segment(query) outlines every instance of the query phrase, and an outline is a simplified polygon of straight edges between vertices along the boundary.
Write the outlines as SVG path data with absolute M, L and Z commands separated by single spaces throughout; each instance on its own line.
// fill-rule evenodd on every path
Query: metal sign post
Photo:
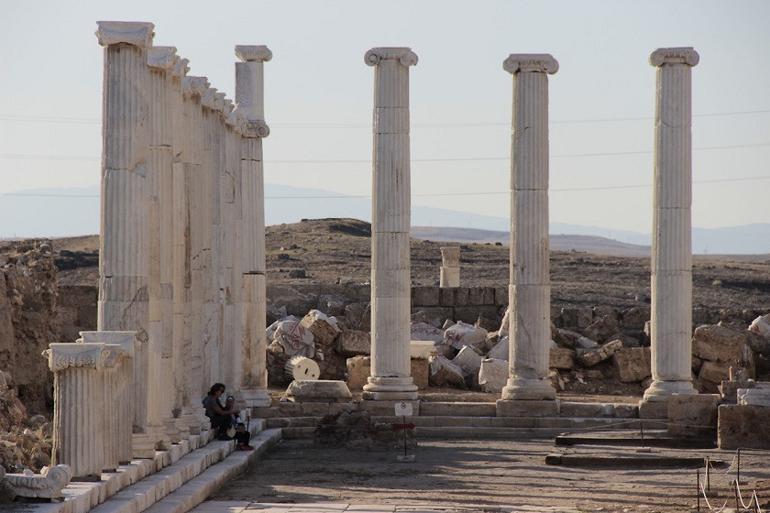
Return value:
M 413 405 L 409 402 L 397 402 L 394 407 L 396 417 L 402 417 L 402 424 L 393 424 L 394 431 L 403 430 L 403 454 L 397 455 L 397 461 L 402 462 L 411 462 L 415 460 L 415 454 L 408 454 L 407 447 L 407 430 L 414 430 L 415 426 L 413 423 L 406 423 L 406 416 L 413 416 Z

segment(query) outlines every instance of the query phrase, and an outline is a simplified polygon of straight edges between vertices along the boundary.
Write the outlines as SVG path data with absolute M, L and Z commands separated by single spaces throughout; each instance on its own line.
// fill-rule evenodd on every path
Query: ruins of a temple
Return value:
M 55 381 L 52 466 L 38 475 L 6 474 L 5 479 L 21 498 L 66 499 L 46 504 L 45 513 L 188 511 L 207 498 L 211 486 L 193 490 L 187 485 L 221 459 L 226 468 L 212 483 L 238 472 L 281 437 L 281 429 L 269 419 L 313 418 L 345 411 L 392 417 L 395 405 L 408 404 L 416 419 L 430 418 L 434 429 L 442 416 L 487 418 L 489 427 L 547 429 L 549 433 L 619 421 L 634 429 L 643 418 L 701 427 L 702 421 L 719 426 L 719 444 L 726 449 L 770 408 L 767 385 L 752 382 L 734 386 L 732 402 L 714 394 L 699 394 L 692 384 L 692 289 L 691 208 L 692 199 L 691 74 L 700 57 L 693 48 L 660 48 L 649 56 L 657 75 L 655 123 L 651 322 L 651 381 L 639 406 L 560 401 L 549 375 L 553 356 L 549 254 L 549 79 L 560 67 L 550 54 L 510 54 L 502 66 L 512 77 L 512 107 L 510 181 L 510 275 L 507 287 L 507 343 L 486 359 L 463 343 L 452 361 L 438 354 L 434 344 L 412 338 L 410 243 L 410 70 L 419 60 L 409 47 L 377 47 L 365 52 L 364 61 L 374 71 L 371 254 L 371 337 L 346 341 L 370 347 L 358 400 L 341 380 L 316 380 L 323 371 L 301 342 L 282 368 L 291 380 L 286 402 L 277 403 L 268 393 L 265 209 L 262 141 L 270 132 L 265 119 L 263 86 L 264 64 L 273 58 L 268 46 L 235 46 L 235 99 L 211 86 L 205 76 L 188 76 L 188 61 L 169 46 L 155 46 L 153 23 L 99 21 L 96 36 L 104 51 L 103 148 L 101 178 L 101 226 L 97 330 L 81 332 L 78 341 L 53 341 L 45 355 Z M 200 400 L 214 382 L 222 382 L 253 421 L 258 452 L 232 455 L 232 444 L 217 445 Z M 499 396 L 495 404 L 419 401 L 430 368 L 443 366 L 450 373 L 473 373 Z M 436 294 L 460 288 L 461 250 L 455 246 L 441 248 L 440 286 Z M 334 340 L 338 333 L 334 319 L 316 311 L 295 325 L 322 340 Z M 130 491 L 143 483 L 157 487 L 145 496 Z M 172 506 L 163 501 L 179 491 L 188 494 Z M 127 510 L 106 507 L 124 500 Z

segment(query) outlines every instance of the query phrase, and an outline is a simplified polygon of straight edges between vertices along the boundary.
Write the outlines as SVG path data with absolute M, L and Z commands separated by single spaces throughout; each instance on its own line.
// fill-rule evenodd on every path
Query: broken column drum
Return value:
M 97 38 L 104 48 L 103 155 L 102 159 L 99 299 L 97 324 L 100 331 L 126 330 L 135 331 L 140 342 L 134 359 L 135 393 L 134 397 L 136 438 L 134 448 L 139 451 L 136 456 L 154 454 L 155 447 L 165 445 L 165 436 L 160 426 L 150 426 L 148 419 L 148 393 L 151 389 L 149 366 L 149 335 L 148 286 L 150 190 L 148 181 L 150 95 L 147 50 L 151 47 L 154 27 L 152 23 L 132 22 L 98 22 Z
M 442 247 L 440 248 L 442 256 L 442 265 L 440 269 L 440 287 L 443 288 L 460 287 L 460 246 L 451 246 L 449 247 Z
M 234 113 L 240 126 L 241 204 L 242 233 L 240 251 L 242 276 L 241 287 L 241 312 L 240 349 L 232 356 L 237 360 L 235 370 L 242 400 L 249 406 L 267 406 L 271 402 L 266 390 L 267 384 L 266 351 L 267 341 L 265 332 L 266 318 L 266 285 L 264 181 L 262 139 L 269 135 L 269 128 L 264 119 L 264 63 L 272 59 L 272 54 L 268 47 L 261 45 L 240 45 L 235 48 L 236 55 L 241 61 L 236 64 L 236 109 Z
M 54 374 L 54 396 L 53 447 L 52 464 L 64 464 L 69 465 L 76 480 L 98 480 L 102 470 L 106 468 L 105 435 L 105 415 L 107 415 L 105 400 L 104 364 L 107 357 L 104 344 L 93 344 L 87 343 L 77 344 L 55 343 L 50 345 L 47 353 L 50 369 Z
M 513 75 L 513 97 L 510 202 L 511 227 L 509 301 L 511 311 L 509 353 L 509 379 L 502 392 L 502 400 L 555 400 L 555 391 L 549 380 L 550 304 L 548 183 L 549 177 L 548 102 L 548 74 L 554 74 L 558 69 L 558 62 L 549 54 L 512 54 L 503 62 L 503 68 Z
M 408 48 L 373 48 L 364 55 L 366 64 L 375 68 L 373 126 L 372 250 L 371 303 L 371 374 L 364 388 L 364 399 L 385 400 L 408 400 L 417 398 L 417 388 L 411 376 L 410 353 L 410 164 L 409 137 L 409 67 L 417 63 L 417 56 Z
M 691 68 L 699 62 L 699 56 L 693 48 L 663 48 L 652 52 L 649 63 L 657 69 L 654 164 L 654 210 L 651 273 L 651 324 L 652 382 L 643 397 L 648 401 L 662 400 L 673 394 L 696 394 L 691 378 L 692 300 L 691 205 L 692 194 L 691 85 Z

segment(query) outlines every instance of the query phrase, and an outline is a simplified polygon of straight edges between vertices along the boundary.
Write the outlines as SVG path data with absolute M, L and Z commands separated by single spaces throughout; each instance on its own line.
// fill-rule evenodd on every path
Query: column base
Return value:
M 164 422 L 164 431 L 170 442 L 173 444 L 179 443 L 183 437 L 183 433 L 179 429 L 178 423 L 178 419 L 172 417 L 168 419 Z
M 171 441 L 165 431 L 165 426 L 160 425 L 156 426 L 148 426 L 143 433 L 133 433 L 132 438 L 132 454 L 134 458 L 154 458 L 156 450 L 169 450 L 171 447 Z
M 263 407 L 270 407 L 272 400 L 266 389 L 258 388 L 260 389 L 241 389 L 239 395 L 246 408 Z
M 694 395 L 699 393 L 694 387 L 691 380 L 675 380 L 677 381 L 654 380 L 644 392 L 643 401 L 663 401 L 673 395 Z
M 556 392 L 548 378 L 531 378 L 509 377 L 507 383 L 503 389 L 501 397 L 504 400 L 530 400 L 539 401 L 556 399 Z
M 412 377 L 388 377 L 370 376 L 367 383 L 363 388 L 362 398 L 365 400 L 382 400 L 387 401 L 416 400 L 418 397 L 417 387 L 414 383 Z

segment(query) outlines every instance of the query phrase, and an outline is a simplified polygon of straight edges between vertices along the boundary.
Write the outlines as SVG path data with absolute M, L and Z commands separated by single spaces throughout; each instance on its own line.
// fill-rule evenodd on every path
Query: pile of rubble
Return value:
M 649 385 L 651 378 L 649 307 L 633 307 L 620 312 L 612 308 L 596 307 L 592 308 L 563 308 L 553 318 L 551 333 L 550 364 L 552 381 L 557 390 L 585 393 L 639 394 Z M 412 352 L 412 375 L 419 388 L 430 386 L 477 390 L 499 394 L 508 377 L 508 317 L 506 313 L 498 330 L 489 330 L 490 320 L 480 319 L 475 323 L 429 320 L 416 314 L 411 326 Z M 346 310 L 338 317 L 328 315 L 315 308 L 302 318 L 287 316 L 275 322 L 267 330 L 270 385 L 285 386 L 295 377 L 288 371 L 293 365 L 287 363 L 300 355 L 317 363 L 319 379 L 346 380 L 351 390 L 361 390 L 370 372 L 370 333 L 357 320 L 367 312 L 362 308 L 351 317 Z M 767 366 L 770 356 L 770 315 L 758 318 L 748 327 L 724 323 L 698 326 L 693 335 L 693 379 L 699 391 L 713 393 L 721 382 L 728 379 L 729 370 L 742 371 L 752 378 L 770 370 Z
M 20 473 L 27 469 L 37 472 L 43 467 L 50 464 L 52 426 L 43 415 L 36 415 L 29 417 L 26 409 L 18 397 L 16 389 L 10 374 L 0 370 L 0 468 L 4 468 L 7 472 Z

